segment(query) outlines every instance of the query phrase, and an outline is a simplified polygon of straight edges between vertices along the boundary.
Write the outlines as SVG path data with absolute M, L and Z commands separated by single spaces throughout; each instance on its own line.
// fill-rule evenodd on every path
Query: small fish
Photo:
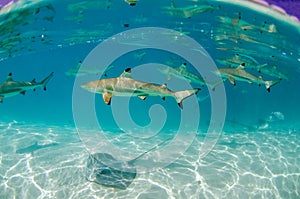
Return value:
M 4 102 L 3 101 L 3 98 L 11 97 L 20 94 L 25 95 L 26 91 L 29 90 L 34 90 L 34 92 L 37 87 L 43 87 L 44 90 L 46 90 L 46 85 L 50 80 L 53 76 L 53 71 L 52 73 L 48 75 L 45 79 L 40 82 L 36 82 L 36 80 L 34 79 L 30 82 L 19 82 L 13 81 L 12 77 L 12 73 L 9 73 L 9 74 L 6 79 L 6 81 L 0 84 L 0 103 Z
M 219 69 L 216 71 L 214 71 L 214 73 L 229 80 L 231 84 L 236 85 L 236 80 L 241 81 L 243 81 L 251 83 L 255 83 L 259 85 L 264 84 L 268 92 L 270 92 L 270 88 L 275 85 L 279 83 L 282 80 L 268 81 L 264 81 L 261 76 L 257 77 L 249 73 L 244 70 L 245 63 L 242 63 L 239 67 L 235 68 L 223 68 Z
M 110 105 L 111 99 L 114 96 L 136 96 L 143 100 L 150 96 L 159 96 L 164 99 L 167 96 L 174 97 L 181 109 L 183 109 L 182 101 L 186 98 L 192 95 L 197 93 L 200 89 L 187 90 L 175 92 L 172 91 L 167 88 L 166 85 L 158 85 L 146 82 L 139 81 L 135 80 L 131 77 L 131 69 L 127 68 L 119 77 L 115 78 L 110 78 L 92 81 L 81 85 L 82 88 L 87 90 L 93 93 L 97 93 L 102 94 L 104 101 L 107 105 Z
M 138 52 L 134 53 L 134 58 L 139 61 L 142 61 L 146 55 L 146 52 L 142 51 L 136 51 Z

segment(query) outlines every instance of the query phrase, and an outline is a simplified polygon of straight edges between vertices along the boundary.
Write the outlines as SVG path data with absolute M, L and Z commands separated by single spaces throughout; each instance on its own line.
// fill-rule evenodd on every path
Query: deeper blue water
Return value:
M 46 92 L 41 88 L 11 97 L 5 97 L 0 105 L 0 198 L 300 198 L 300 160 L 299 85 L 300 45 L 299 41 L 300 23 L 288 15 L 280 13 L 269 6 L 263 6 L 246 1 L 163 1 L 157 2 L 141 0 L 133 7 L 124 1 L 93 1 L 67 0 L 62 2 L 53 0 L 29 1 L 18 2 L 0 10 L 0 82 L 5 82 L 8 74 L 12 73 L 12 80 L 30 82 L 34 77 L 38 83 L 53 71 L 54 75 L 47 85 Z M 174 91 L 202 88 L 197 94 L 183 100 L 183 110 L 178 106 L 174 98 L 167 96 L 165 100 L 157 96 L 149 96 L 145 99 L 113 96 L 110 105 L 105 104 L 101 95 L 88 92 L 79 86 L 83 83 L 99 79 L 119 77 L 126 68 L 132 68 L 132 79 L 163 85 Z M 137 169 L 137 176 L 126 189 L 101 185 L 87 180 L 87 158 L 94 153 L 108 153 L 123 161 L 135 160 L 134 165 Z M 265 86 L 236 80 L 235 87 L 228 79 L 213 89 L 160 72 L 159 68 L 165 66 L 177 68 L 185 62 L 187 71 L 213 81 L 218 77 L 211 69 L 224 68 L 235 68 L 246 62 L 246 71 L 265 80 L 282 80 L 268 92 Z M 105 73 L 101 72 L 108 66 L 112 68 Z M 76 73 L 80 61 L 83 67 Z M 128 46 L 136 50 L 126 52 Z M 104 44 L 109 44 L 108 50 L 104 50 Z M 194 48 L 193 41 L 201 46 Z M 235 57 L 235 64 L 229 61 Z

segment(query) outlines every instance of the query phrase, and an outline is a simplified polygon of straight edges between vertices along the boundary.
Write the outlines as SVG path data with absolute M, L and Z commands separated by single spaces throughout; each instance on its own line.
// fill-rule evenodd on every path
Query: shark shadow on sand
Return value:
M 21 148 L 17 150 L 16 151 L 17 154 L 31 153 L 32 154 L 36 151 L 41 149 L 51 147 L 56 146 L 59 144 L 55 142 L 47 144 L 40 144 L 37 142 L 35 142 L 35 143 L 27 147 Z

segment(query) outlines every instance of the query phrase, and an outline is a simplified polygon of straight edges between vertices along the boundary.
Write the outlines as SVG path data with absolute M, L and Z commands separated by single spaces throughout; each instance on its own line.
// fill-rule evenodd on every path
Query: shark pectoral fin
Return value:
M 0 103 L 3 103 L 3 98 L 5 97 L 1 96 L 0 97 Z
M 25 95 L 26 91 L 21 91 L 20 94 Z
M 35 77 L 31 82 L 32 83 L 36 83 Z
M 112 93 L 105 92 L 102 94 L 104 102 L 108 105 L 110 105 L 111 99 L 113 95 L 112 94 Z
M 172 77 L 169 73 L 167 80 L 170 81 Z
M 249 85 L 250 84 L 254 83 L 252 81 L 248 81 Z
M 229 80 L 231 84 L 235 86 L 236 85 L 235 80 L 233 77 L 228 77 L 228 81 Z
M 147 97 L 148 96 L 138 96 L 140 99 L 145 100 Z

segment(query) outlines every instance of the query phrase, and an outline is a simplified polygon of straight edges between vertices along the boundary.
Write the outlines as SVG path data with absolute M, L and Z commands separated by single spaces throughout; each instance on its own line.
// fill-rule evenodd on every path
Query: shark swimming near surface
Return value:
M 46 90 L 46 85 L 50 80 L 53 76 L 53 71 L 52 73 L 48 75 L 45 79 L 40 82 L 36 82 L 36 80 L 34 79 L 30 82 L 17 82 L 12 79 L 12 73 L 9 73 L 7 77 L 5 82 L 1 83 L 0 84 L 0 103 L 4 102 L 3 101 L 3 98 L 11 97 L 20 94 L 25 95 L 26 91 L 29 90 L 34 90 L 34 92 L 37 87 L 43 87 L 44 90 Z
M 246 63 L 242 63 L 241 65 L 236 68 L 222 68 L 215 71 L 213 72 L 216 74 L 229 80 L 231 84 L 236 85 L 236 80 L 241 81 L 243 81 L 251 83 L 255 83 L 259 85 L 265 85 L 266 88 L 268 92 L 270 92 L 270 88 L 275 85 L 279 83 L 281 80 L 281 79 L 273 81 L 267 81 L 263 80 L 261 76 L 257 77 L 249 73 L 244 70 L 245 64 Z
M 159 85 L 140 81 L 136 80 L 131 77 L 131 69 L 127 68 L 119 77 L 115 78 L 110 78 L 92 81 L 81 85 L 81 87 L 93 93 L 97 93 L 102 94 L 104 101 L 107 105 L 110 105 L 111 99 L 114 96 L 136 96 L 143 100 L 150 96 L 159 96 L 163 99 L 168 96 L 175 98 L 177 102 L 181 109 L 183 109 L 182 101 L 186 98 L 192 95 L 197 93 L 200 89 L 199 88 L 190 90 L 186 90 L 175 92 L 168 89 L 166 85 Z
M 202 86 L 207 86 L 213 90 L 214 90 L 216 86 L 224 82 L 222 81 L 213 83 L 209 82 L 208 82 L 204 79 L 188 71 L 186 67 L 186 63 L 183 63 L 181 66 L 177 67 L 162 67 L 159 69 L 161 73 L 168 75 L 168 80 L 169 80 L 173 77 L 180 79 L 182 79 L 188 81 L 188 82 L 198 84 Z
M 89 67 L 91 68 L 82 67 L 81 69 L 82 63 L 80 60 L 79 62 L 75 67 L 71 68 L 64 73 L 68 76 L 75 76 L 75 77 L 87 75 L 92 74 L 101 74 L 101 72 L 104 76 L 108 75 L 106 73 L 114 67 L 114 66 L 111 65 L 105 68 L 104 70 L 99 67 Z

